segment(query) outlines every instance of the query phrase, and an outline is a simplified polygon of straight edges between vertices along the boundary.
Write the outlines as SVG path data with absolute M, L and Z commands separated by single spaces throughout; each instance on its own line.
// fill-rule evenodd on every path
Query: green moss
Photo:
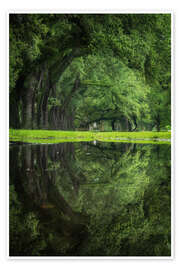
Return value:
M 53 143 L 70 142 L 91 141 L 96 140 L 103 141 L 116 142 L 151 143 L 157 143 L 170 144 L 171 132 L 101 132 L 79 131 L 66 131 L 44 130 L 18 130 L 10 129 L 9 135 L 10 141 L 17 141 L 33 143 Z

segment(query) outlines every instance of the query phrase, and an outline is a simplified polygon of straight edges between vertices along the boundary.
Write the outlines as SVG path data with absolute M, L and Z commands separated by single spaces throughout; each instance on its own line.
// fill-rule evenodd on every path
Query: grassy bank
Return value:
M 102 132 L 80 131 L 66 131 L 44 130 L 18 130 L 10 129 L 9 135 L 10 141 L 17 141 L 33 143 L 54 143 L 78 141 L 95 141 L 93 140 L 112 142 L 125 142 L 148 143 L 170 143 L 171 132 Z

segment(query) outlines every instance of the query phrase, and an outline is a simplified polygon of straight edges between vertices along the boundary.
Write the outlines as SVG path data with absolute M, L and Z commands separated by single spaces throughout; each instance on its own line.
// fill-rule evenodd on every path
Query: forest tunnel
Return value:
M 132 131 L 137 129 L 150 130 L 154 127 L 159 130 L 170 123 L 170 65 L 171 61 L 170 52 L 170 40 L 167 38 L 170 34 L 169 14 L 57 14 L 10 14 L 10 128 L 75 130 L 82 129 L 87 130 L 92 128 L 93 123 L 97 124 L 97 129 L 111 131 L 111 130 Z M 150 38 L 146 37 L 154 30 L 154 35 Z M 136 24 L 136 32 L 132 26 Z M 160 66 L 152 64 L 156 61 Z

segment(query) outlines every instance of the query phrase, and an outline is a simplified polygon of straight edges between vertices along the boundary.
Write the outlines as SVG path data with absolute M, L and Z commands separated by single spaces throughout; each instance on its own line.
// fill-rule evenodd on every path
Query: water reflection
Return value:
M 170 197 L 171 193 L 170 172 L 170 145 L 147 145 L 119 143 L 97 143 L 65 143 L 53 145 L 36 145 L 24 144 L 20 145 L 10 144 L 10 256 L 16 256 L 170 256 Z

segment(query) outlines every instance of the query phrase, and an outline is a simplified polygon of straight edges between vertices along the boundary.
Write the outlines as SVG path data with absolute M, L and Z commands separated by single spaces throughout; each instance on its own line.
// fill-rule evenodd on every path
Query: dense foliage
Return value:
M 147 145 L 120 143 L 86 143 L 80 144 L 64 143 L 51 145 L 11 145 L 10 150 L 10 256 L 44 256 L 128 256 L 170 256 L 171 252 L 171 194 L 170 171 L 170 145 Z
M 60 129 L 65 130 L 82 129 L 119 130 L 123 131 L 142 130 L 160 130 L 169 129 L 170 124 L 171 72 L 171 14 L 10 14 L 10 78 L 9 82 L 10 90 L 10 128 L 25 128 Z

